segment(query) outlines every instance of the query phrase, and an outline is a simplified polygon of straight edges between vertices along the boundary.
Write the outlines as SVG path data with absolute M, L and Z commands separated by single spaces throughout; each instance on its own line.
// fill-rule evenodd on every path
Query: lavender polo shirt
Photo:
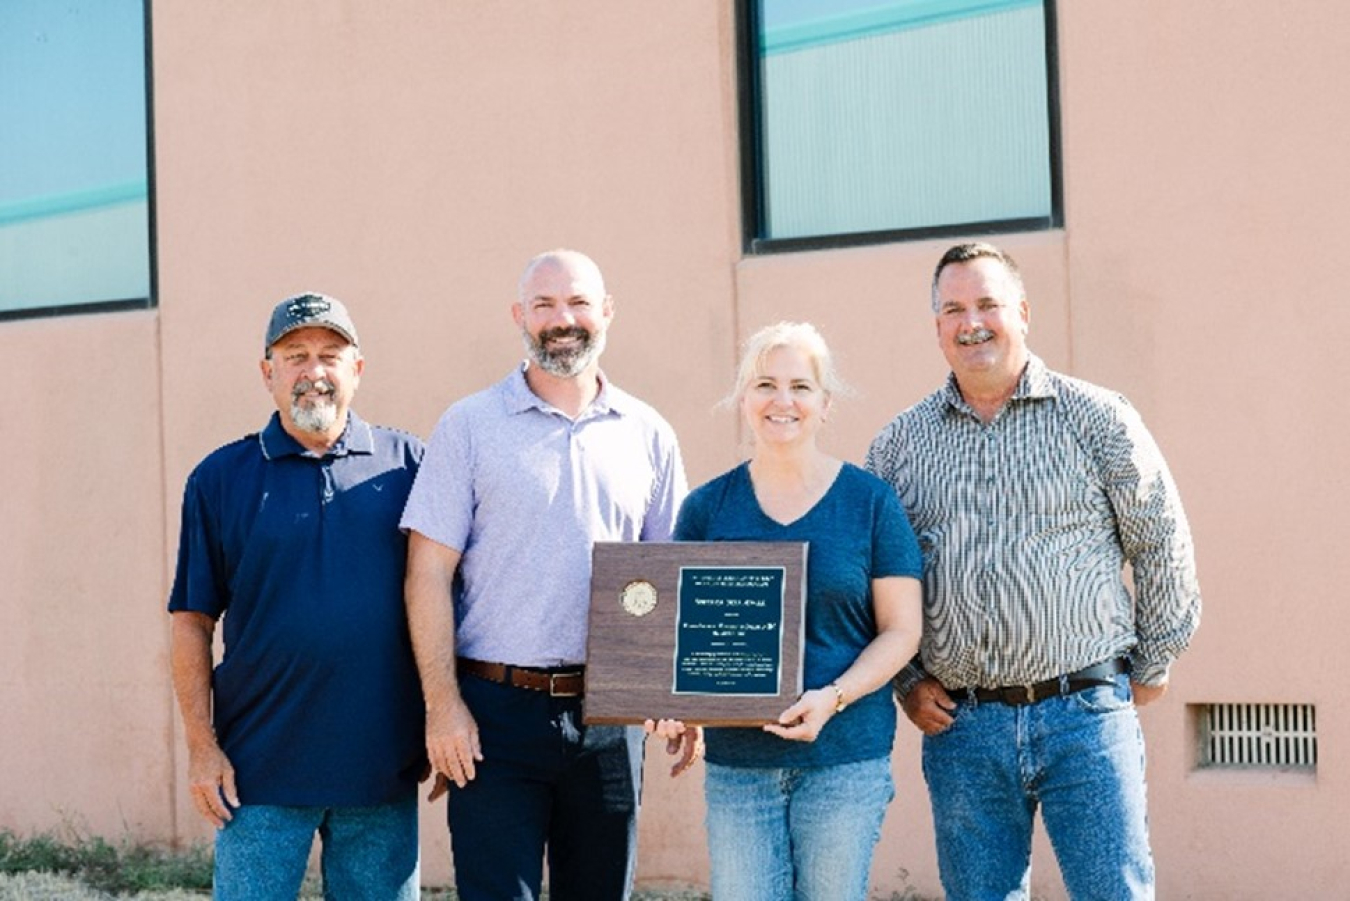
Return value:
M 654 409 L 601 378 L 601 392 L 575 421 L 531 392 L 520 368 L 494 386 L 455 403 L 442 416 L 432 436 L 401 520 L 401 525 L 463 554 L 454 587 L 458 655 L 525 666 L 548 667 L 585 661 L 593 541 L 668 541 L 687 485 L 675 433 Z

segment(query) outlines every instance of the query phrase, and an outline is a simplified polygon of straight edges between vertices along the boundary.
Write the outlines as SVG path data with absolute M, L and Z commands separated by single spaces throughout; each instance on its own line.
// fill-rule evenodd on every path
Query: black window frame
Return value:
M 158 283 L 155 154 L 152 0 L 142 0 L 143 27 L 146 152 L 147 206 L 147 234 L 149 288 L 147 297 L 120 298 L 8 310 L 0 310 L 0 322 L 138 310 L 155 309 L 158 305 Z
M 775 239 L 763 237 L 765 228 L 763 138 L 758 100 L 761 95 L 759 43 L 758 0 L 735 0 L 740 146 L 742 253 L 752 256 L 924 240 L 943 237 L 989 235 L 1052 230 L 1064 227 L 1058 63 L 1056 0 L 1044 0 L 1046 74 L 1051 204 L 1050 215 L 922 227 Z

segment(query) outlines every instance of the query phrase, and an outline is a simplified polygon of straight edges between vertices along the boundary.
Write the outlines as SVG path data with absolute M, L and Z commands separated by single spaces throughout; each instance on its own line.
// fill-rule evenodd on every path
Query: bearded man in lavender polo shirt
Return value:
M 555 901 L 604 901 L 629 897 L 636 858 L 636 822 L 642 763 L 641 729 L 584 725 L 581 716 L 593 541 L 668 541 L 687 484 L 674 431 L 652 408 L 615 387 L 598 368 L 614 307 L 596 263 L 580 253 L 558 249 L 529 261 L 511 312 L 523 335 L 528 360 L 499 383 L 451 406 L 437 424 L 401 522 L 410 535 L 406 595 L 409 623 L 427 705 L 427 748 L 433 767 L 452 781 L 447 806 L 457 887 L 460 899 L 537 899 L 547 852 L 550 896 Z M 681 765 L 693 759 L 692 738 L 685 746 Z

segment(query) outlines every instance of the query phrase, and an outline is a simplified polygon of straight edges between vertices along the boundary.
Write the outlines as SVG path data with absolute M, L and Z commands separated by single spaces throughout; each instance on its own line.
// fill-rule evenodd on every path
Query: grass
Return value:
M 25 838 L 7 830 L 0 830 L 0 874 L 42 873 L 73 878 L 92 889 L 107 895 L 133 895 L 144 892 L 177 889 L 210 892 L 212 865 L 210 851 L 204 845 L 178 850 L 166 846 L 126 841 L 114 845 L 100 837 L 40 833 Z
M 210 896 L 212 881 L 212 853 L 207 844 L 181 849 L 127 840 L 114 844 L 102 838 L 81 835 L 69 828 L 64 834 L 40 833 L 24 837 L 0 828 L 0 901 L 101 901 L 110 897 L 158 901 L 193 901 Z M 704 891 L 641 889 L 634 892 L 634 901 L 710 901 Z M 453 889 L 423 889 L 423 901 L 456 901 L 457 895 Z M 318 879 L 308 877 L 300 898 L 315 899 L 323 897 Z
M 135 901 L 201 901 L 210 896 L 212 883 L 212 853 L 209 844 L 180 848 L 124 840 L 113 844 L 100 837 L 83 835 L 69 826 L 59 833 L 45 832 L 24 837 L 0 828 L 0 901 L 107 901 L 110 897 Z M 711 901 L 707 891 L 684 888 L 657 889 L 648 887 L 634 890 L 633 901 Z M 422 901 L 457 901 L 458 896 L 452 887 L 422 890 Z M 874 897 L 874 901 L 926 901 L 913 888 Z M 313 873 L 306 879 L 300 898 L 309 901 L 322 898 L 320 881 Z

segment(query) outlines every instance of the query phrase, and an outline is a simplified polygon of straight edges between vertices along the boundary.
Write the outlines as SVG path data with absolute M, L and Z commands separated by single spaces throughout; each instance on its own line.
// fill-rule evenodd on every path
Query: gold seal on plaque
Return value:
M 633 616 L 640 617 L 648 614 L 656 608 L 658 594 L 655 586 L 649 581 L 642 579 L 637 579 L 626 584 L 622 590 L 620 598 L 624 610 Z

